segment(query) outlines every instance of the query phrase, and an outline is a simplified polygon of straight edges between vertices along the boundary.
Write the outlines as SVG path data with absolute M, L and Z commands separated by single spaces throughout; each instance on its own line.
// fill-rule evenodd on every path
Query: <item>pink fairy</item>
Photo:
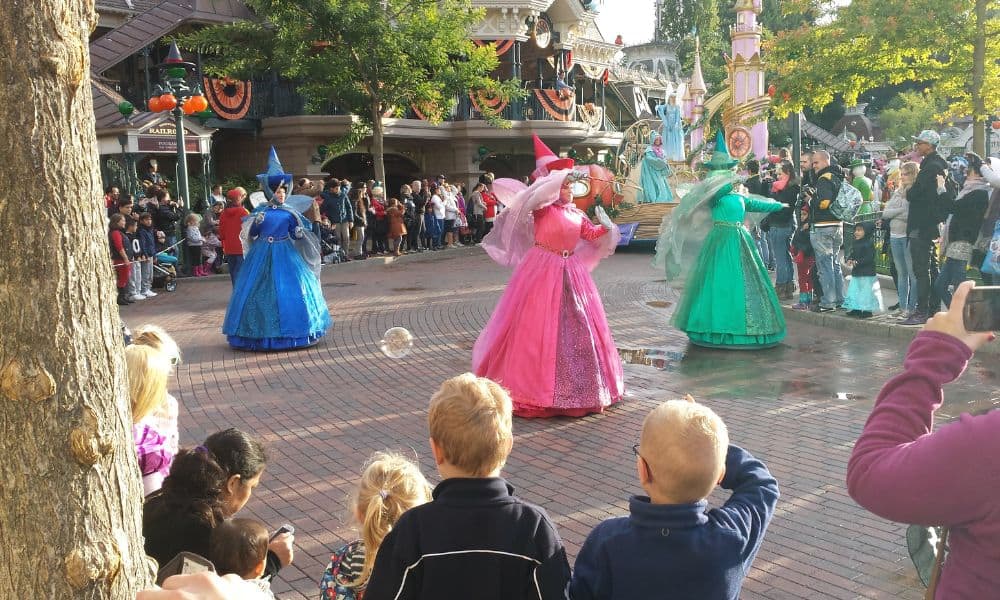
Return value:
M 539 168 L 535 173 L 539 178 L 528 188 L 512 180 L 496 180 L 493 188 L 499 195 L 519 190 L 512 199 L 502 199 L 507 207 L 496 219 L 494 229 L 483 239 L 483 247 L 497 263 L 516 268 L 487 326 L 480 335 L 473 350 L 473 369 L 477 375 L 495 380 L 509 391 L 514 401 L 514 413 L 522 417 L 577 416 L 600 412 L 623 397 L 624 388 L 622 367 L 598 292 L 589 272 L 604 258 L 612 254 L 620 238 L 619 230 L 600 207 L 595 210 L 602 225 L 596 226 L 572 202 L 572 183 L 583 176 L 574 172 L 572 159 L 559 159 L 549 152 L 538 157 Z

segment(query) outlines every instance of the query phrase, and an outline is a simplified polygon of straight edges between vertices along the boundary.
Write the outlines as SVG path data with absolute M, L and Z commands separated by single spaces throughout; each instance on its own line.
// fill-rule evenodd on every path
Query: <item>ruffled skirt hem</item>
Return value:
M 252 338 L 235 335 L 231 335 L 227 336 L 227 340 L 230 346 L 236 349 L 251 351 L 277 351 L 308 347 L 316 344 L 325 335 L 325 331 L 306 336 L 298 337 L 256 338 Z

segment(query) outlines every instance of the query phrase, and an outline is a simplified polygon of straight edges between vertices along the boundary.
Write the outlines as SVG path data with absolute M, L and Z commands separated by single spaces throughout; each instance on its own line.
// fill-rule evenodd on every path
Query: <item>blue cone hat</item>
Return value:
M 266 173 L 257 174 L 257 179 L 268 199 L 270 199 L 274 192 L 279 187 L 283 185 L 290 191 L 293 179 L 293 175 L 284 171 L 274 147 L 271 146 Z

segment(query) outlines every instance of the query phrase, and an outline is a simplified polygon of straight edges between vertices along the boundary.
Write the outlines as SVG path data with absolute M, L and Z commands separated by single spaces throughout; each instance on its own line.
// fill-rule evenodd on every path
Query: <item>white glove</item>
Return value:
M 305 231 L 306 231 L 303 227 L 299 226 L 294 229 L 293 237 L 296 239 L 301 239 L 305 237 Z
M 259 212 L 253 221 L 257 224 L 259 224 L 263 222 L 265 218 L 265 216 L 264 212 Z
M 595 215 L 599 223 L 605 227 L 610 230 L 614 228 L 614 225 L 610 218 L 605 211 L 600 205 L 595 208 Z

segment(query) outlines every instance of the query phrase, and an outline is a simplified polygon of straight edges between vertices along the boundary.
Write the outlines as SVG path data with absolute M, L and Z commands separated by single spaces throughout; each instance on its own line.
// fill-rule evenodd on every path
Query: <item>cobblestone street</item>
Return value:
M 631 449 L 646 413 L 659 402 L 688 393 L 715 409 L 728 424 L 732 441 L 761 458 L 778 478 L 782 493 L 774 520 L 743 590 L 744 599 L 825 598 L 922 598 L 924 593 L 905 550 L 904 526 L 871 516 L 848 497 L 844 482 L 847 457 L 881 385 L 899 368 L 906 342 L 790 320 L 787 342 L 775 349 L 757 352 L 713 351 L 688 347 L 685 336 L 667 325 L 677 295 L 649 265 L 649 254 L 618 253 L 595 270 L 618 347 L 625 349 L 627 399 L 604 414 L 580 419 L 516 420 L 514 449 L 504 473 L 525 499 L 542 505 L 553 518 L 573 560 L 588 531 L 601 519 L 627 514 L 627 496 L 639 491 Z M 441 380 L 469 369 L 472 346 L 501 292 L 510 272 L 492 263 L 478 247 L 405 257 L 389 265 L 379 259 L 325 267 L 322 285 L 336 324 L 318 346 L 293 353 L 255 354 L 230 350 L 220 329 L 231 285 L 227 276 L 180 280 L 178 290 L 122 309 L 122 316 L 132 328 L 146 322 L 163 325 L 179 342 L 185 357 L 170 388 L 181 403 L 181 444 L 193 445 L 215 430 L 233 426 L 252 432 L 267 444 L 271 458 L 261 484 L 243 512 L 276 528 L 287 521 L 296 527 L 296 563 L 282 571 L 273 588 L 280 599 L 318 599 L 317 582 L 333 548 L 356 537 L 346 502 L 365 459 L 373 450 L 395 449 L 417 457 L 432 484 L 438 480 L 427 442 L 426 405 Z M 946 390 L 945 414 L 981 409 L 1000 396 L 1000 370 L 995 356 L 978 357 L 963 378 Z M 383 332 L 393 326 L 407 327 L 415 337 L 414 351 L 402 359 L 387 359 L 377 348 Z

